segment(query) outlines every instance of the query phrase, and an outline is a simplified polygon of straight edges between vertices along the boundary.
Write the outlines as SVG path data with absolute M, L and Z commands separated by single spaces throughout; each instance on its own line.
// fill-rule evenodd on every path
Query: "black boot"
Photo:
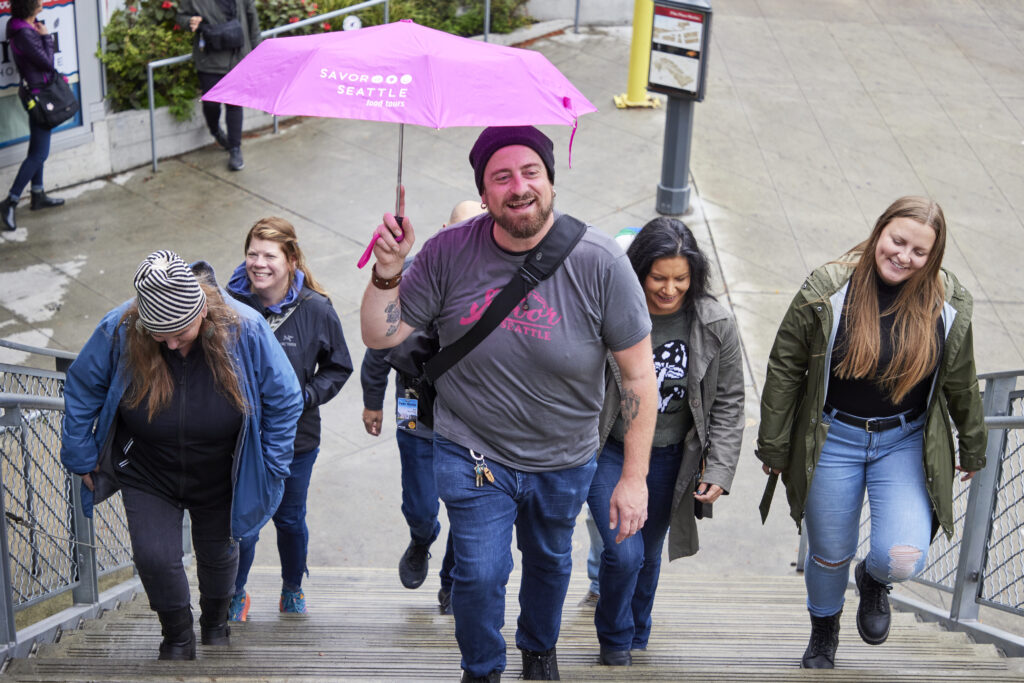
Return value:
M 37 210 L 56 207 L 64 204 L 65 200 L 61 198 L 56 198 L 48 196 L 44 190 L 31 190 L 31 197 L 30 210 Z
M 11 199 L 9 196 L 0 203 L 0 219 L 5 230 L 9 231 L 13 231 L 17 229 L 15 217 L 15 212 L 17 201 Z
M 553 646 L 550 650 L 541 652 L 522 649 L 523 670 L 522 675 L 523 680 L 560 680 L 557 663 L 556 651 Z
M 809 669 L 834 669 L 834 660 L 839 638 L 841 610 L 837 613 L 827 617 L 810 616 L 812 629 L 809 643 L 802 659 L 802 668 Z
M 230 645 L 230 628 L 227 623 L 228 613 L 231 597 L 214 599 L 201 595 L 200 600 L 201 614 L 200 618 L 201 636 L 202 645 L 225 646 Z
M 162 611 L 158 612 L 163 639 L 159 647 L 158 660 L 194 660 L 196 656 L 196 645 L 191 608 L 187 607 L 178 610 Z
M 244 162 L 242 154 L 239 147 L 236 146 L 229 149 L 229 155 L 228 168 L 232 171 L 241 171 L 244 167 Z
M 229 145 L 228 141 L 227 136 L 223 129 L 218 127 L 216 131 L 211 132 L 211 134 L 219 145 L 226 150 L 229 149 Z
M 470 675 L 468 671 L 464 671 L 461 679 L 461 683 L 500 683 L 501 675 L 501 671 L 491 671 L 488 675 L 481 677 L 475 677 Z
M 888 594 L 892 587 L 875 580 L 866 570 L 866 561 L 862 560 L 855 568 L 855 579 L 860 597 L 856 620 L 858 631 L 863 641 L 871 645 L 878 645 L 885 642 L 888 636 L 891 622 L 891 615 Z
M 429 552 L 429 544 L 419 544 L 411 540 L 399 563 L 399 570 L 400 580 L 403 586 L 409 589 L 416 589 L 423 583 L 428 573 L 429 565 L 428 561 L 431 556 Z

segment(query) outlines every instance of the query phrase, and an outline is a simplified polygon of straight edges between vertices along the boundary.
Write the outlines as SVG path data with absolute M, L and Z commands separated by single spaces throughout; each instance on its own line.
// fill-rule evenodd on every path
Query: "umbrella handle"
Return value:
M 375 231 L 373 236 L 369 244 L 357 263 L 357 267 L 361 269 L 367 264 L 372 254 L 372 252 L 376 242 L 380 236 L 379 232 Z M 403 217 L 397 215 L 395 218 L 399 226 L 401 226 Z M 398 242 L 402 241 L 402 236 L 395 238 Z

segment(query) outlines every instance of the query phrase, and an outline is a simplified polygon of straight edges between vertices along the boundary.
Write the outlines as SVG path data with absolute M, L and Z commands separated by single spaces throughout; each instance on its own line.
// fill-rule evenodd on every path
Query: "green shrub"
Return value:
M 483 34 L 484 0 L 391 0 L 389 10 L 390 21 L 409 18 L 420 24 L 462 36 Z M 491 31 L 497 33 L 508 32 L 530 23 L 530 19 L 525 13 L 526 0 L 491 0 Z M 364 26 L 383 24 L 383 5 L 356 12 Z M 322 13 L 358 4 L 363 0 L 318 0 Z M 340 17 L 331 21 L 340 28 Z

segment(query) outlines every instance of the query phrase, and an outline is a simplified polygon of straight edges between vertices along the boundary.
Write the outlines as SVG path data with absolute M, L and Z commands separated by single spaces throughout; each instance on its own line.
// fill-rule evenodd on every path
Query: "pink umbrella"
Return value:
M 576 126 L 577 116 L 597 110 L 541 53 L 463 38 L 404 20 L 358 30 L 265 40 L 218 83 L 202 99 L 259 109 L 277 115 L 319 116 L 400 123 L 398 181 L 400 187 L 404 123 L 432 127 L 562 124 Z M 360 269 L 368 261 L 377 233 L 359 262 Z

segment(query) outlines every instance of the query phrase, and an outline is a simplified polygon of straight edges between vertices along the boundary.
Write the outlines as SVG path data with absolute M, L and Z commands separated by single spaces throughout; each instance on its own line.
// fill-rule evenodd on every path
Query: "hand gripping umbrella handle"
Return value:
M 380 236 L 379 232 L 375 231 L 373 236 L 368 246 L 357 263 L 357 267 L 361 269 L 367 264 L 372 254 L 372 252 L 376 242 Z M 403 216 L 394 216 L 400 228 L 402 226 Z M 396 241 L 401 242 L 404 235 L 396 237 Z

